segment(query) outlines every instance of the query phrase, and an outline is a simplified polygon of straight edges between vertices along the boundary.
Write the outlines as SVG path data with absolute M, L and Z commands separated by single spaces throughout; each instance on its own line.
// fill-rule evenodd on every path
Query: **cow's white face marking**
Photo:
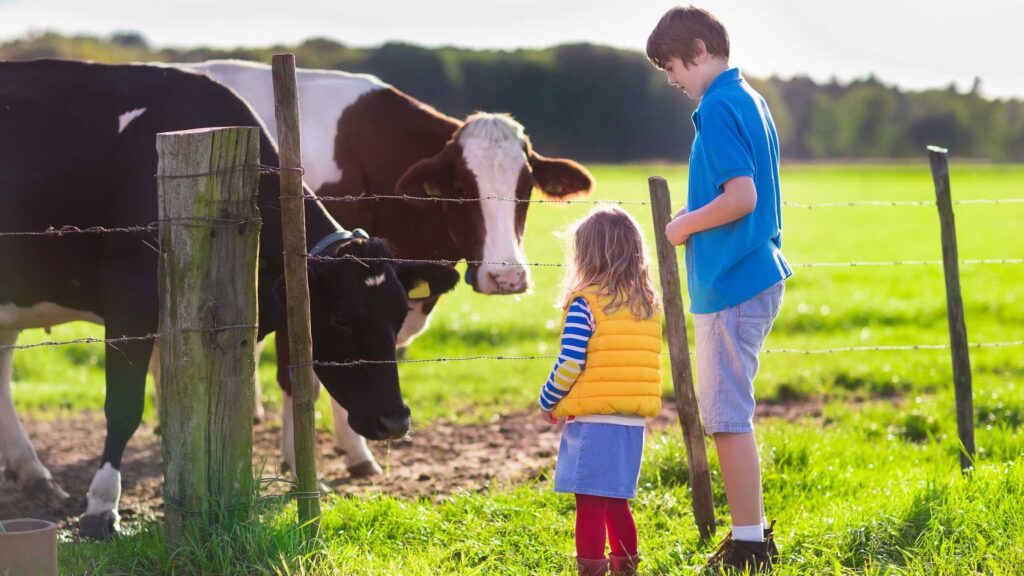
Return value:
M 142 115 L 146 110 L 146 108 L 137 108 L 124 113 L 119 116 L 119 125 L 118 134 L 122 133 L 132 121 Z
M 118 507 L 121 494 L 121 473 L 107 461 L 95 474 L 87 494 L 87 506 L 86 515 L 96 515 L 108 512 L 113 515 L 116 531 L 119 520 Z
M 385 280 L 385 274 L 381 273 L 380 275 L 368 277 L 365 281 L 366 286 L 371 287 L 375 287 L 379 286 L 383 284 Z
M 49 302 L 41 302 L 28 307 L 20 307 L 13 304 L 0 304 L 0 330 L 18 330 L 48 327 L 72 321 L 82 320 L 100 324 L 104 323 L 100 317 L 92 313 L 68 308 Z
M 458 138 L 468 168 L 475 175 L 480 198 L 487 198 L 480 202 L 485 231 L 483 258 L 484 262 L 498 262 L 499 264 L 482 264 L 478 270 L 477 288 L 485 294 L 523 292 L 528 284 L 528 273 L 523 265 L 524 255 L 515 229 L 516 189 L 520 174 L 528 160 L 524 150 L 525 135 L 523 126 L 506 114 L 477 113 L 469 117 L 459 132 Z

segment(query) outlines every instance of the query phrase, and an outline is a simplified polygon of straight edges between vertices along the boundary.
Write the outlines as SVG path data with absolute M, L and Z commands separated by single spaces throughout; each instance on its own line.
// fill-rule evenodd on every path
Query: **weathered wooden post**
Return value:
M 940 222 L 947 303 L 947 313 L 954 380 L 958 435 L 962 445 L 960 459 L 962 470 L 972 468 L 975 452 L 972 380 L 967 333 L 960 284 L 958 252 L 949 176 L 948 150 L 934 145 L 928 148 Z
M 160 360 L 162 383 L 161 421 L 164 469 L 165 525 L 168 547 L 172 550 L 183 543 L 190 526 L 200 527 L 239 520 L 247 515 L 252 491 L 252 404 L 257 328 L 257 263 L 260 227 L 256 202 L 260 129 L 249 127 L 203 129 L 157 134 L 160 244 L 159 290 L 160 296 Z
M 279 54 L 272 57 L 272 69 L 281 170 L 281 213 L 283 230 L 288 333 L 292 383 L 297 490 L 303 497 L 298 499 L 299 524 L 306 529 L 307 536 L 315 535 L 318 531 L 320 511 L 319 499 L 307 497 L 318 492 L 318 484 L 315 455 L 315 402 L 318 383 L 313 374 L 311 331 L 307 269 L 304 203 L 301 173 L 300 123 L 294 54 Z
M 675 247 L 670 244 L 665 236 L 664 231 L 671 218 L 671 202 L 667 183 L 662 177 L 649 177 L 649 185 L 663 302 L 675 397 L 687 455 L 688 471 L 695 519 L 702 538 L 709 538 L 715 531 L 714 508 L 709 467 L 702 425 L 693 384 L 693 376 L 690 358 L 684 306 L 682 298 L 678 262 Z

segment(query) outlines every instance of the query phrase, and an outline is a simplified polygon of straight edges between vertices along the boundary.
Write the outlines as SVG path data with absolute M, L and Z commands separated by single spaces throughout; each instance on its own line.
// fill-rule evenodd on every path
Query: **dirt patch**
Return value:
M 541 421 L 537 412 L 521 412 L 497 417 L 489 423 L 462 426 L 441 420 L 389 446 L 374 442 L 370 446 L 387 475 L 356 480 L 348 474 L 344 458 L 335 452 L 332 435 L 318 433 L 318 467 L 325 484 L 338 494 L 358 495 L 376 491 L 407 498 L 425 497 L 440 499 L 454 493 L 485 490 L 496 484 L 505 485 L 537 477 L 553 466 L 559 440 L 559 430 Z M 61 506 L 25 499 L 16 484 L 0 480 L 0 517 L 13 518 L 25 516 L 53 520 L 73 535 L 78 516 L 86 507 L 85 495 L 96 469 L 106 429 L 101 415 L 80 413 L 65 417 L 40 419 L 26 414 L 22 421 L 42 461 L 48 467 L 56 480 L 72 497 Z M 144 424 L 129 443 L 122 464 L 123 494 L 120 509 L 124 526 L 160 516 L 162 472 L 160 439 L 151 425 Z M 276 473 L 279 460 L 279 429 L 264 424 L 255 426 L 254 463 L 265 477 Z M 821 416 L 821 402 L 808 402 L 758 405 L 758 416 L 792 419 Z M 679 426 L 674 405 L 667 401 L 661 415 L 653 421 L 651 429 Z

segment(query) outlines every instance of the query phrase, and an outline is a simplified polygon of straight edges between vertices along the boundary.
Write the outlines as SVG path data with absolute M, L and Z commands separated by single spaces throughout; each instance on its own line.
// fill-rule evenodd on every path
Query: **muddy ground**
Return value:
M 542 421 L 537 412 L 522 412 L 499 416 L 484 424 L 461 425 L 439 420 L 390 445 L 372 442 L 371 447 L 388 474 L 371 478 L 351 478 L 343 457 L 335 453 L 332 436 L 321 431 L 318 435 L 318 468 L 324 484 L 337 494 L 357 495 L 375 491 L 408 498 L 425 497 L 437 499 L 462 491 L 483 491 L 495 484 L 507 484 L 536 477 L 554 465 L 560 431 Z M 21 419 L 40 458 L 71 498 L 62 504 L 52 504 L 25 498 L 17 485 L 0 477 L 0 518 L 36 517 L 58 522 L 66 537 L 74 537 L 77 517 L 86 507 L 85 497 L 102 449 L 105 428 L 101 414 L 77 414 L 60 417 L 35 418 L 29 413 Z M 160 438 L 151 424 L 144 424 L 131 440 L 122 463 L 123 493 L 120 509 L 123 525 L 132 525 L 145 519 L 159 517 L 162 509 L 161 494 L 162 471 Z M 254 464 L 263 477 L 277 474 L 279 458 L 279 428 L 265 423 L 255 426 Z M 818 402 L 758 405 L 758 415 L 790 419 L 820 416 L 821 406 Z M 678 426 L 674 405 L 668 403 L 649 429 Z M 284 489 L 280 483 L 270 489 Z

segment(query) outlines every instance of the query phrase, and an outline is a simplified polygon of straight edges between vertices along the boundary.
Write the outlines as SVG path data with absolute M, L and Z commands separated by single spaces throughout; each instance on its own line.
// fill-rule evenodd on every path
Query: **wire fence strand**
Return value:
M 384 365 L 438 363 L 481 361 L 534 361 L 541 360 L 554 361 L 558 355 L 473 355 L 473 356 L 412 359 L 378 360 L 356 360 L 340 362 L 313 361 L 313 367 L 326 367 L 345 368 L 372 365 Z M 761 350 L 766 354 L 783 354 L 816 355 L 855 352 L 885 352 L 908 351 L 949 350 L 949 344 L 916 344 L 909 345 L 848 346 L 812 349 L 778 348 Z M 1024 347 L 1024 340 L 970 343 L 968 347 L 978 349 L 1018 347 Z M 663 352 L 662 356 L 668 356 L 668 352 Z M 295 368 L 301 365 L 293 365 L 289 368 Z M 691 356 L 695 355 L 695 351 L 690 351 Z
M 406 264 L 439 264 L 453 266 L 463 262 L 470 265 L 522 266 L 564 268 L 570 265 L 566 263 L 556 262 L 526 262 L 483 260 L 425 259 L 413 259 L 389 257 L 360 257 L 352 255 L 332 256 L 313 256 L 306 254 L 306 258 L 311 261 L 327 262 L 354 261 L 363 264 L 384 262 Z M 895 260 L 889 261 L 816 262 L 800 263 L 790 263 L 791 267 L 799 268 L 872 267 L 923 266 L 943 265 L 943 260 Z M 1017 265 L 1024 264 L 1024 259 L 961 259 L 959 263 L 965 265 Z
M 421 196 L 390 194 L 364 194 L 355 196 L 329 196 L 319 197 L 301 196 L 310 201 L 318 201 L 325 204 L 334 203 L 378 202 L 394 200 L 423 202 L 463 204 L 490 201 L 520 204 L 548 204 L 565 206 L 574 205 L 621 205 L 649 206 L 651 202 L 642 200 L 602 199 L 572 199 L 568 200 L 523 198 L 491 195 L 469 198 L 433 196 Z M 936 200 L 852 200 L 848 201 L 815 202 L 811 203 L 788 201 L 782 201 L 784 206 L 802 209 L 849 207 L 913 207 L 936 206 Z M 965 199 L 952 201 L 954 205 L 1015 204 L 1024 204 L 1024 198 L 993 198 L 991 199 Z M 281 198 L 300 198 L 300 196 L 283 196 Z

